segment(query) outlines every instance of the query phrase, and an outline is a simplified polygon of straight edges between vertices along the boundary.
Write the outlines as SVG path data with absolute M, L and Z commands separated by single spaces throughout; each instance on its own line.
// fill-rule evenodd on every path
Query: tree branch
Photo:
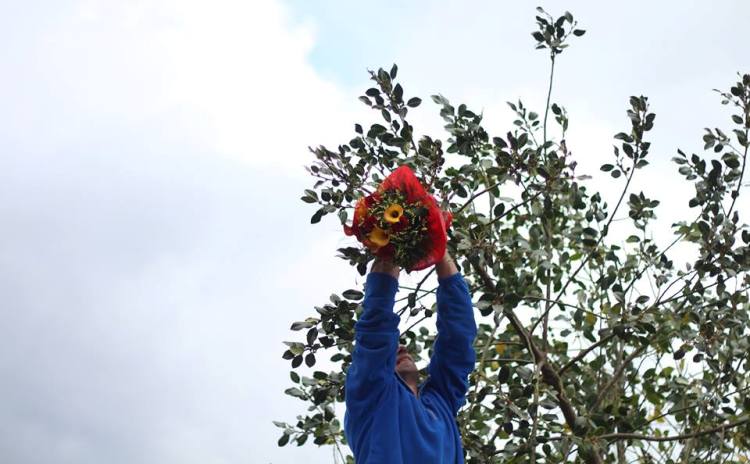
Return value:
M 562 367 L 558 372 L 559 375 L 562 376 L 564 372 L 570 368 L 576 363 L 584 358 L 587 354 L 616 337 L 616 335 L 613 331 L 613 333 L 601 339 L 587 348 L 582 351 Z
M 559 375 L 547 360 L 546 353 L 537 347 L 526 330 L 518 319 L 513 311 L 503 307 L 503 313 L 510 323 L 515 332 L 520 336 L 541 371 L 543 381 L 555 390 L 559 406 L 568 426 L 574 431 L 578 429 L 576 425 L 577 414 L 570 401 L 566 395 Z M 492 278 L 488 273 L 486 269 L 482 268 L 476 261 L 470 261 L 475 271 L 481 278 L 488 292 L 495 293 L 495 284 Z M 585 457 L 588 464 L 604 464 L 597 452 L 594 452 Z
M 620 433 L 606 434 L 598 437 L 599 439 L 612 441 L 619 440 L 637 440 L 663 442 L 678 441 L 709 435 L 718 432 L 722 432 L 729 429 L 749 423 L 750 423 L 750 417 L 747 417 L 740 420 L 700 431 L 698 431 L 691 433 L 673 436 L 655 437 L 640 434 L 630 433 Z
M 608 390 L 612 388 L 616 382 L 620 377 L 624 371 L 625 368 L 638 356 L 646 349 L 646 346 L 641 346 L 623 360 L 622 364 L 617 368 L 609 382 L 600 391 L 598 395 L 594 404 L 591 409 L 595 411 L 603 400 Z
M 554 300 L 559 301 L 570 283 L 574 280 L 577 275 L 594 255 L 596 250 L 599 245 L 608 234 L 609 227 L 614 219 L 616 213 L 619 208 L 628 189 L 635 172 L 635 165 L 639 157 L 640 152 L 634 156 L 633 166 L 629 174 L 625 185 L 616 205 L 611 214 L 608 221 L 593 248 L 581 262 L 576 270 L 570 275 L 565 284 L 558 293 Z M 539 323 L 545 319 L 553 306 L 550 304 L 543 313 L 541 318 L 534 323 L 530 329 L 530 333 L 533 333 Z

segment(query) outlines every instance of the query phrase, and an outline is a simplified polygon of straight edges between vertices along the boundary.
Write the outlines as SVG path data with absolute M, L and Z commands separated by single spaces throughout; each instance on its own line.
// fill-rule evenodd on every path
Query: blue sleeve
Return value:
M 396 293 L 398 289 L 398 280 L 387 273 L 370 272 L 366 280 L 362 314 L 355 325 L 355 344 L 352 356 L 352 361 L 347 373 L 345 384 L 345 397 L 348 414 L 356 416 L 363 412 L 371 411 L 380 401 L 391 383 L 395 383 L 395 363 L 399 337 L 398 325 L 401 319 L 393 311 Z
M 457 273 L 438 280 L 437 301 L 437 328 L 438 332 L 428 368 L 429 376 L 428 384 L 438 392 L 446 401 L 455 415 L 464 403 L 468 387 L 468 376 L 475 369 L 476 355 L 473 344 L 477 334 L 472 302 L 468 287 L 461 273 Z

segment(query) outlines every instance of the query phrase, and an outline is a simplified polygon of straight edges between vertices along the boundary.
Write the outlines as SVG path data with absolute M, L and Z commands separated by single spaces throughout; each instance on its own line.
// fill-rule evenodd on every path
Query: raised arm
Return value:
M 455 415 L 464 402 L 468 387 L 468 376 L 475 367 L 476 356 L 473 344 L 477 331 L 469 289 L 462 275 L 457 269 L 448 253 L 436 267 L 438 274 L 437 307 L 437 328 L 438 332 L 428 370 L 430 378 L 428 382 L 446 401 Z
M 347 413 L 355 416 L 370 411 L 378 404 L 386 390 L 395 384 L 396 380 L 394 374 L 396 354 L 399 337 L 398 326 L 400 319 L 393 311 L 395 296 L 398 289 L 399 268 L 388 262 L 378 260 L 373 265 L 366 279 L 363 312 L 355 325 L 355 344 L 352 356 L 352 361 L 346 377 L 345 390 Z

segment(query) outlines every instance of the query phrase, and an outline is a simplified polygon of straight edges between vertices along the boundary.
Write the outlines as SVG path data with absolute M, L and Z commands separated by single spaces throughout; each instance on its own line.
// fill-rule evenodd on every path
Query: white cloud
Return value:
M 0 19 L 0 37 L 14 46 L 0 51 L 0 95 L 5 103 L 0 111 L 1 176 L 0 285 L 5 298 L 0 329 L 0 391 L 9 405 L 0 412 L 0 451 L 9 462 L 228 462 L 330 462 L 330 450 L 313 447 L 277 449 L 278 432 L 270 420 L 293 420 L 301 405 L 282 393 L 290 381 L 280 357 L 290 322 L 303 317 L 330 293 L 329 285 L 344 282 L 342 264 L 330 259 L 338 226 L 309 227 L 310 207 L 297 199 L 310 182 L 301 166 L 310 160 L 307 145 L 336 140 L 353 119 L 337 88 L 319 77 L 305 61 L 314 39 L 309 26 L 290 26 L 285 10 L 275 1 L 227 2 L 97 2 L 30 5 Z
M 214 2 L 164 0 L 157 2 L 90 2 L 37 12 L 22 9 L 22 22 L 30 27 L 6 33 L 17 47 L 4 65 L 15 73 L 3 76 L 5 98 L 15 110 L 9 134 L 26 145 L 54 147 L 71 141 L 111 134 L 124 126 L 158 131 L 159 136 L 260 167 L 278 167 L 304 174 L 300 166 L 311 157 L 306 146 L 335 140 L 330 134 L 349 130 L 353 100 L 316 74 L 305 59 L 315 41 L 312 25 L 290 25 L 285 8 L 277 1 L 261 0 L 252 2 L 229 0 Z M 32 15 L 39 13 L 43 19 L 38 25 L 32 23 Z M 43 141 L 36 137 L 41 130 L 46 134 Z

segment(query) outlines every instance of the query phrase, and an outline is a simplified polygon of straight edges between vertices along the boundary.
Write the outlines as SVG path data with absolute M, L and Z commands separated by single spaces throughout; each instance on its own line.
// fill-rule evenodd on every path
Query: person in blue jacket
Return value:
M 362 313 L 355 326 L 355 344 L 345 384 L 346 411 L 344 421 L 345 435 L 358 464 L 450 464 L 463 463 L 463 449 L 456 421 L 457 412 L 464 403 L 468 387 L 468 376 L 475 367 L 476 356 L 473 344 L 477 331 L 468 286 L 448 253 L 436 266 L 438 278 L 437 301 L 437 334 L 428 368 L 428 378 L 420 384 L 418 369 L 404 346 L 399 346 L 399 316 L 393 312 L 400 268 L 387 261 L 376 260 L 366 279 Z

